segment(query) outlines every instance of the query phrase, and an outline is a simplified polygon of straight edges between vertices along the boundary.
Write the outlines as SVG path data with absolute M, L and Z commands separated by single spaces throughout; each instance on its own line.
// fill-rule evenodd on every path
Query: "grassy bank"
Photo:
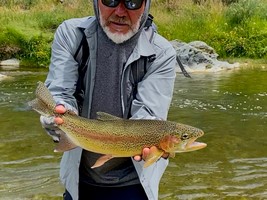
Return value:
M 224 5 L 217 0 L 210 1 L 201 5 L 194 5 L 189 1 L 184 0 L 182 1 L 173 1 L 173 5 L 170 5 L 168 9 L 159 9 L 159 3 L 152 9 L 157 16 L 156 20 L 158 23 L 160 32 L 169 39 L 179 39 L 186 42 L 189 42 L 193 40 L 200 40 L 207 43 L 214 48 L 221 57 L 236 57 L 259 58 L 266 58 L 267 50 L 267 0 L 239 0 L 239 3 L 230 4 L 228 7 Z
M 63 20 L 75 17 L 81 17 L 93 14 L 92 7 L 88 2 L 88 0 L 65 0 L 63 4 L 56 0 L 39 0 L 33 1 L 33 0 L 9 1 L 4 3 L 0 0 L 3 4 L 0 8 L 0 22 L 3 26 L 0 27 L 0 60 L 15 57 L 21 60 L 23 65 L 40 66 L 48 66 L 49 63 L 51 43 L 53 39 L 53 35 L 57 27 Z
M 188 0 L 153 0 L 151 12 L 155 17 L 155 21 L 158 27 L 159 32 L 169 40 L 177 39 L 186 42 L 197 40 L 203 41 L 214 48 L 222 58 L 241 57 L 256 59 L 267 59 L 267 0 L 239 0 L 239 3 L 234 3 L 227 6 L 223 4 L 219 0 L 207 1 L 205 3 L 195 4 Z M 57 0 L 8 0 L 10 1 L 0 0 L 0 21 L 2 25 L 0 28 L 0 60 L 15 57 L 23 61 L 24 64 L 38 66 L 48 66 L 50 54 L 50 48 L 54 33 L 56 28 L 63 20 L 74 17 L 81 17 L 93 14 L 92 6 L 88 0 L 64 0 L 64 4 Z

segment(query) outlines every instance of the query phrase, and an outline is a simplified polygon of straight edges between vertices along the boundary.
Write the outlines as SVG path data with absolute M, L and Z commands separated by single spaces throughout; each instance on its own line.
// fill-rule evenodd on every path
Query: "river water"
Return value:
M 214 199 L 267 199 L 267 67 L 257 67 L 219 73 L 208 73 L 192 74 L 192 79 L 186 78 L 177 73 L 174 95 L 169 114 L 169 120 L 176 121 L 198 127 L 204 130 L 205 135 L 198 140 L 209 144 L 206 148 L 198 151 L 180 154 L 170 160 L 170 164 L 162 179 L 160 187 L 160 200 Z M 40 127 L 38 114 L 28 109 L 26 102 L 34 98 L 34 93 L 36 82 L 45 80 L 46 72 L 27 70 L 9 71 L 1 72 L 14 78 L 5 80 L 0 82 L 0 199 L 8 200 L 19 199 L 61 199 L 63 189 L 58 180 L 59 163 L 61 154 L 53 153 L 53 144 L 50 139 Z

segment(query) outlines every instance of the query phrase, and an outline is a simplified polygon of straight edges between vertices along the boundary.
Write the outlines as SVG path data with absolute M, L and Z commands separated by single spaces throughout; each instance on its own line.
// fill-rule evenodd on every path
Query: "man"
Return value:
M 166 39 L 155 33 L 150 43 L 144 28 L 148 16 L 151 0 L 93 0 L 95 17 L 68 20 L 61 24 L 56 32 L 52 48 L 52 57 L 48 76 L 45 83 L 51 92 L 58 105 L 55 110 L 59 113 L 63 113 L 67 110 L 72 110 L 78 113 L 76 100 L 73 95 L 77 86 L 79 61 L 74 57 L 84 33 L 88 42 L 90 55 L 87 64 L 87 69 L 84 80 L 85 91 L 81 116 L 96 119 L 96 112 L 101 111 L 120 117 L 126 117 L 127 105 L 131 105 L 128 116 L 134 119 L 159 119 L 166 120 L 174 86 L 176 57 L 175 51 Z M 158 199 L 158 188 L 160 179 L 168 163 L 167 158 L 162 158 L 148 168 L 143 168 L 143 160 L 151 149 L 145 148 L 141 155 L 137 155 L 133 158 L 116 158 L 106 162 L 103 166 L 92 169 L 90 167 L 100 155 L 80 148 L 76 148 L 64 153 L 61 163 L 60 176 L 66 190 L 64 199 L 82 200 L 86 199 L 113 200 L 154 200 Z M 145 56 L 149 61 L 146 67 L 146 73 L 143 78 L 138 84 L 137 93 L 131 103 L 129 100 L 133 89 L 131 79 L 131 63 Z M 60 124 L 65 122 L 60 118 L 53 119 L 41 117 L 42 125 L 56 141 L 60 132 L 54 123 Z

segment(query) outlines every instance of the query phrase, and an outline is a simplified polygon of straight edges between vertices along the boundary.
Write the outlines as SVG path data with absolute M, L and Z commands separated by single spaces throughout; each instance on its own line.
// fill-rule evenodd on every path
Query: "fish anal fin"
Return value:
M 122 120 L 122 118 L 117 117 L 113 115 L 103 112 L 97 112 L 97 119 L 102 121 L 113 120 Z
M 168 136 L 163 137 L 160 142 L 159 147 L 165 151 L 166 152 L 170 153 L 174 151 L 175 144 L 178 144 L 180 141 L 180 139 L 175 136 L 167 135 Z
M 160 149 L 155 146 L 152 146 L 150 149 L 150 153 L 148 155 L 145 160 L 144 167 L 145 168 L 151 165 L 158 160 L 159 160 L 164 153 L 164 151 Z
M 99 158 L 98 158 L 94 165 L 90 168 L 93 168 L 91 169 L 99 167 L 106 163 L 108 161 L 114 157 L 111 155 L 103 155 Z
M 54 152 L 63 152 L 71 150 L 77 147 L 77 145 L 76 145 L 69 139 L 65 133 L 61 133 L 63 134 L 60 134 L 60 139 L 56 146 L 54 150 Z

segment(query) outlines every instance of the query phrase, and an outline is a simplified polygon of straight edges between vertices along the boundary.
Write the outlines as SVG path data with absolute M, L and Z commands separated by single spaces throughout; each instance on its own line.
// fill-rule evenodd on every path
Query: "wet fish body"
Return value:
M 185 152 L 192 151 L 204 148 L 207 144 L 203 143 L 195 142 L 196 139 L 204 134 L 202 130 L 191 126 L 169 121 L 140 119 L 136 120 L 132 119 L 131 120 L 119 118 L 103 112 L 99 112 L 96 120 L 81 117 L 70 111 L 68 111 L 61 116 L 64 122 L 59 128 L 66 133 L 61 135 L 60 136 L 60 140 L 55 150 L 56 151 L 62 152 L 70 150 L 78 146 L 89 151 L 104 154 L 96 163 L 93 167 L 97 167 L 103 165 L 105 162 L 114 157 L 129 157 L 141 154 L 143 148 L 148 147 L 156 146 L 147 157 L 145 167 L 149 166 L 162 156 L 164 152 L 170 153 L 173 158 L 176 152 Z M 56 104 L 52 96 L 49 91 L 42 82 L 39 82 L 36 90 L 36 99 L 28 103 L 35 111 L 46 117 L 55 116 L 54 109 Z

